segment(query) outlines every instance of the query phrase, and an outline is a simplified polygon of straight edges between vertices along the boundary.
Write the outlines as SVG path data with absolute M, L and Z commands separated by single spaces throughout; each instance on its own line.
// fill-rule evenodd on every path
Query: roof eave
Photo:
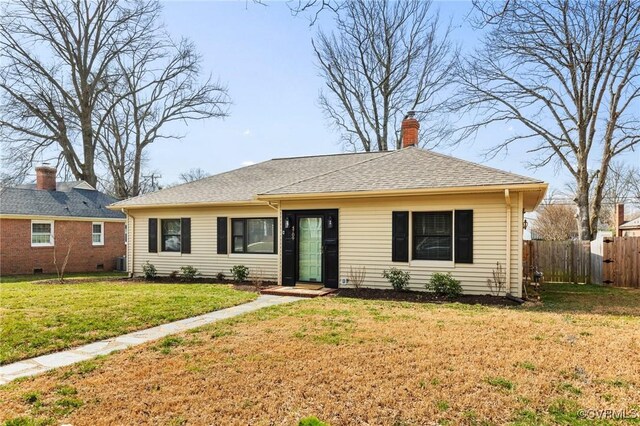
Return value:
M 334 192 L 314 193 L 271 194 L 267 193 L 257 195 L 256 199 L 264 201 L 273 201 L 289 199 L 318 199 L 341 198 L 348 198 L 398 196 L 421 195 L 453 194 L 474 193 L 481 192 L 485 193 L 494 192 L 500 192 L 505 189 L 527 191 L 541 191 L 536 205 L 540 203 L 549 185 L 543 182 L 536 183 L 516 184 L 504 184 L 488 185 L 434 188 L 402 189 L 367 191 Z
M 34 219 L 48 220 L 71 221 L 91 221 L 98 222 L 96 221 L 107 222 L 125 222 L 127 218 L 123 217 L 118 218 L 110 217 L 103 217 L 81 216 L 61 216 L 57 215 L 35 214 L 14 214 L 0 213 L 0 219 L 18 219 L 25 220 Z
M 214 207 L 237 206 L 247 206 L 264 205 L 268 203 L 266 201 L 252 200 L 248 200 L 246 201 L 209 202 L 205 202 L 169 203 L 145 204 L 135 204 L 129 205 L 116 203 L 106 206 L 108 209 L 116 211 L 140 209 L 165 208 L 201 207 Z

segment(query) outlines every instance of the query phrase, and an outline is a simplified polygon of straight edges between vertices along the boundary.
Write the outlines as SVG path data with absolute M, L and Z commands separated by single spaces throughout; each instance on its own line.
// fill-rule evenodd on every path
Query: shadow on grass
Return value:
M 536 311 L 566 313 L 578 313 L 640 317 L 640 289 L 619 288 L 596 285 L 561 283 L 545 283 L 540 287 L 539 292 L 542 303 L 537 305 L 524 307 L 525 310 Z
M 57 274 L 29 274 L 27 275 L 0 275 L 0 283 L 7 283 L 30 282 L 57 279 Z M 65 274 L 65 279 L 92 278 L 124 278 L 129 275 L 125 272 L 121 272 L 113 271 L 111 272 L 98 272 L 76 273 L 69 273 Z

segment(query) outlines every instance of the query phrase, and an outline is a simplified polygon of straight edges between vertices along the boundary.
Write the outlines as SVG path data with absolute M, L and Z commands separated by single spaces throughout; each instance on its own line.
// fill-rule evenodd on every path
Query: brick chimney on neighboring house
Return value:
M 46 165 L 39 166 L 35 168 L 36 174 L 36 189 L 41 190 L 56 191 L 56 175 L 57 171 L 56 168 L 50 166 L 45 164 Z
M 614 223 L 615 229 L 614 236 L 622 236 L 622 232 L 620 229 L 620 227 L 625 221 L 624 204 L 616 204 L 615 207 L 614 219 Z
M 406 148 L 412 146 L 418 146 L 418 134 L 420 125 L 418 121 L 414 116 L 416 111 L 409 111 L 402 122 L 401 128 L 401 132 L 402 148 Z

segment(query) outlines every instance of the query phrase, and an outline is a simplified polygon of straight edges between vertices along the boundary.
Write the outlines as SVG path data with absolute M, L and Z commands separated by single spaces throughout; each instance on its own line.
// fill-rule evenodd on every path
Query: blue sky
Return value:
M 283 1 L 263 6 L 243 1 L 222 1 L 164 2 L 164 21 L 173 37 L 184 36 L 194 41 L 203 58 L 203 71 L 214 75 L 227 85 L 233 102 L 228 119 L 193 122 L 178 129 L 185 137 L 180 141 L 162 141 L 151 146 L 149 168 L 161 172 L 163 184 L 177 182 L 179 173 L 198 167 L 212 174 L 277 157 L 323 154 L 341 152 L 338 136 L 329 126 L 317 104 L 317 97 L 323 83 L 315 66 L 311 40 L 318 28 L 328 29 L 332 28 L 332 15 L 327 13 L 311 28 L 308 17 L 300 16 L 294 17 Z M 441 146 L 438 151 L 505 170 L 545 179 L 555 187 L 562 187 L 568 177 L 565 172 L 550 166 L 536 171 L 525 168 L 527 156 L 525 147 L 519 147 L 491 160 L 484 160 L 483 151 L 503 140 L 513 129 L 504 124 L 499 124 L 479 134 L 476 140 L 454 148 Z M 444 19 L 452 19 L 454 40 L 461 44 L 464 51 L 476 46 L 478 34 L 472 31 L 465 19 L 472 7 L 469 1 L 434 2 Z

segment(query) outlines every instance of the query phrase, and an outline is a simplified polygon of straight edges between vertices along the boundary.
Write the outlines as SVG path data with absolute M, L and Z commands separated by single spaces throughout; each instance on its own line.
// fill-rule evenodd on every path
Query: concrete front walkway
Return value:
M 0 385 L 5 384 L 17 378 L 36 375 L 55 368 L 66 366 L 82 361 L 88 360 L 99 355 L 103 355 L 164 337 L 168 335 L 178 333 L 263 308 L 296 301 L 303 298 L 287 296 L 260 295 L 255 301 L 162 325 L 99 341 L 72 349 L 20 361 L 0 367 Z

